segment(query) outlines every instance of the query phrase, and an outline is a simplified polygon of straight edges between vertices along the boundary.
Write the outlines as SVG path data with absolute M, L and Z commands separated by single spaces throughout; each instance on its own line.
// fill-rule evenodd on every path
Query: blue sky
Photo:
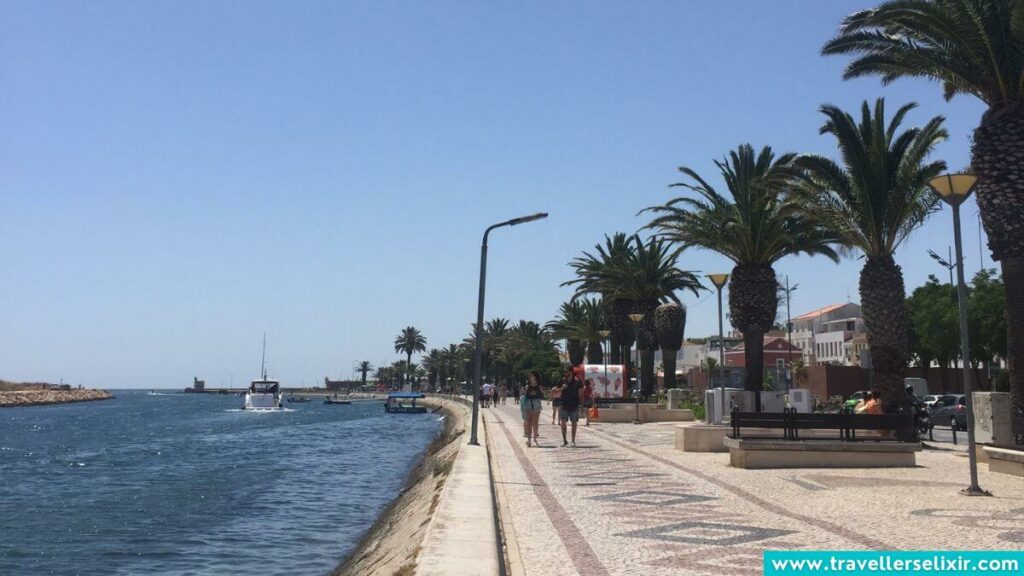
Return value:
M 944 114 L 951 137 L 937 152 L 953 169 L 968 165 L 970 136 L 984 107 L 968 97 L 945 103 L 936 84 L 906 80 L 884 89 L 876 79 L 843 82 L 840 73 L 847 59 L 817 55 L 843 16 L 874 1 L 675 2 L 261 2 L 3 2 L 0 10 L 0 379 L 70 381 L 98 387 L 185 387 L 195 374 L 212 385 L 243 383 L 258 375 L 261 335 L 267 332 L 270 373 L 291 385 L 351 374 L 355 361 L 393 362 L 392 340 L 404 325 L 418 326 L 434 347 L 461 340 L 475 316 L 480 234 L 487 225 L 521 214 L 547 210 L 549 219 L 492 235 L 486 316 L 548 321 L 567 296 L 568 261 L 613 231 L 635 231 L 645 223 L 638 210 L 670 199 L 678 165 L 690 166 L 716 183 L 712 162 L 740 143 L 835 155 L 831 138 L 819 135 L 822 102 L 855 109 L 863 100 L 884 96 L 892 109 L 910 100 L 921 104 L 910 123 Z M 793 315 L 857 296 L 858 262 L 803 258 L 780 261 L 775 270 L 800 286 L 793 298 Z M 942 270 L 924 254 L 929 247 L 944 253 L 951 240 L 951 214 L 939 212 L 897 253 L 909 290 Z M 717 328 L 714 298 L 687 294 L 687 336 L 704 336 Z M 973 202 L 964 207 L 967 274 L 979 268 L 977 212 Z M 729 270 L 728 262 L 713 253 L 689 251 L 680 267 L 704 272 Z

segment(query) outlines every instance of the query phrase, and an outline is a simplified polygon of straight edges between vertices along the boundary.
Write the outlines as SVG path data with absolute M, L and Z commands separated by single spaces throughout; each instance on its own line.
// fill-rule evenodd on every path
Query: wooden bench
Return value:
M 735 409 L 731 414 L 733 432 L 731 438 L 742 438 L 742 428 L 776 429 L 783 431 L 783 438 L 787 440 L 800 440 L 800 430 L 833 430 L 837 432 L 838 439 L 844 441 L 857 441 L 857 430 L 893 432 L 893 435 L 877 436 L 861 439 L 881 440 L 915 441 L 913 416 L 908 414 L 892 415 L 888 414 L 874 415 L 841 413 L 837 414 L 799 413 L 792 409 L 787 409 L 781 413 L 741 412 Z

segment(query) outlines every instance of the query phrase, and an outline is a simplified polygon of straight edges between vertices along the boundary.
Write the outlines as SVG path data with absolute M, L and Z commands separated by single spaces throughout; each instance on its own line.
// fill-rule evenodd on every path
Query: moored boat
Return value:
M 426 413 L 426 407 L 416 405 L 416 400 L 426 397 L 421 393 L 409 392 L 396 392 L 388 395 L 385 405 L 385 413 L 396 413 L 415 414 Z

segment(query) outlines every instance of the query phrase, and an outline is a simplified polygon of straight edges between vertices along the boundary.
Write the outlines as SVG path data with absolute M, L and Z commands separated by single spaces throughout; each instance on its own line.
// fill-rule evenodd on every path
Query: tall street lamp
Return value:
M 970 486 L 960 491 L 966 496 L 991 495 L 978 485 L 971 374 L 968 365 L 970 354 L 966 293 L 963 268 L 960 215 L 960 206 L 972 192 L 977 182 L 977 177 L 967 174 L 947 174 L 931 179 L 928 183 L 929 187 L 940 196 L 942 200 L 952 207 L 954 228 L 954 241 L 956 261 L 958 302 L 963 368 L 964 390 L 967 401 L 967 421 Z
M 547 213 L 542 212 L 516 218 L 490 226 L 485 230 L 481 247 L 481 257 L 478 304 L 475 343 L 474 368 L 474 378 L 470 445 L 478 445 L 477 433 L 478 429 L 478 414 L 479 392 L 481 384 L 482 340 L 484 329 L 483 321 L 484 315 L 485 287 L 488 238 L 490 232 L 497 228 L 505 226 L 513 226 L 547 218 Z
M 638 340 L 639 326 L 644 317 L 644 313 L 636 313 L 627 315 L 634 324 L 635 332 L 635 339 L 634 337 L 636 351 L 634 369 L 636 373 L 636 387 L 634 388 L 635 408 L 636 406 L 634 424 L 640 424 L 639 413 L 639 403 L 641 386 L 639 364 L 640 366 L 639 351 L 639 342 Z
M 602 351 L 602 356 L 604 363 L 604 393 L 607 397 L 608 377 L 608 373 L 607 369 L 608 363 L 608 358 L 606 353 L 610 351 L 608 340 L 611 334 L 611 330 L 604 329 L 597 332 L 602 338 L 604 347 Z
M 717 289 L 718 307 L 719 341 L 719 387 L 724 388 L 724 343 L 723 322 L 722 299 L 722 290 L 729 278 L 729 274 L 723 273 L 714 273 L 706 275 Z
M 789 375 L 786 382 L 786 387 L 787 393 L 792 386 L 793 380 L 792 342 L 792 324 L 790 310 L 791 293 L 797 289 L 799 285 L 797 284 L 790 286 L 787 274 L 784 290 L 786 295 L 787 323 L 787 344 L 788 348 L 787 352 L 789 365 Z

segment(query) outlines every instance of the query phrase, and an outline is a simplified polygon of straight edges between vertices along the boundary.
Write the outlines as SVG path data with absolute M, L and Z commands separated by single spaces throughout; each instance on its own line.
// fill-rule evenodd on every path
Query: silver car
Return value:
M 966 396 L 961 394 L 944 395 L 935 402 L 930 411 L 933 425 L 949 426 L 956 430 L 967 430 Z

